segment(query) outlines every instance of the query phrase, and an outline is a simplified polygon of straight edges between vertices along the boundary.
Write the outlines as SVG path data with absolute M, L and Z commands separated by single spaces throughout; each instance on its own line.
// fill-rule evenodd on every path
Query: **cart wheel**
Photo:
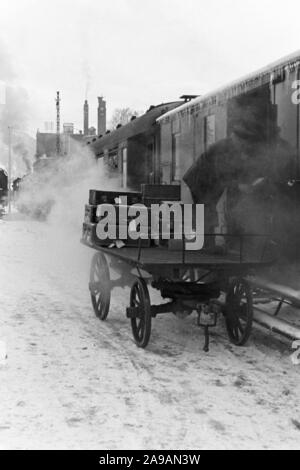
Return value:
M 134 338 L 136 343 L 138 347 L 145 348 L 149 341 L 151 333 L 151 307 L 149 293 L 147 286 L 145 282 L 142 278 L 137 278 L 134 282 L 131 289 L 130 298 L 130 307 L 140 307 L 140 312 L 139 316 L 131 319 L 131 325 Z
M 252 327 L 253 317 L 252 291 L 248 283 L 243 279 L 234 279 L 230 284 L 227 295 L 226 310 L 226 314 L 225 318 L 228 335 L 232 343 L 239 346 L 245 345 L 250 335 Z
M 107 261 L 105 257 L 102 253 L 98 252 L 93 256 L 91 264 L 90 273 L 90 282 L 89 284 L 91 299 L 95 314 L 100 320 L 104 321 L 107 317 L 109 311 L 110 303 L 111 292 L 110 285 L 110 280 L 109 267 Z

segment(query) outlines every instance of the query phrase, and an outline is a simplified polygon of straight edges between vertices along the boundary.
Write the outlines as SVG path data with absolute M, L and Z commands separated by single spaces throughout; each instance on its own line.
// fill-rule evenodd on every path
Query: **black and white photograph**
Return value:
M 300 67 L 299 0 L 241 0 L 0 0 L 0 451 L 95 451 L 97 467 L 107 465 L 133 469 L 143 465 L 199 465 L 204 451 L 300 450 Z

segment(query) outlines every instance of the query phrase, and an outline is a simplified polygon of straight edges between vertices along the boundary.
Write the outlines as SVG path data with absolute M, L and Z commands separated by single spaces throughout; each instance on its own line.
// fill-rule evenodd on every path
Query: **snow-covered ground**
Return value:
M 137 349 L 133 341 L 129 322 L 125 313 L 130 291 L 119 289 L 113 293 L 112 306 L 107 322 L 102 323 L 94 315 L 89 298 L 88 283 L 89 265 L 93 251 L 79 244 L 80 230 L 67 232 L 47 224 L 21 218 L 16 213 L 10 220 L 0 221 L 0 340 L 6 340 L 8 357 L 0 367 L 0 449 L 15 449 L 63 448 L 72 449 L 129 449 L 133 448 L 160 449 L 300 448 L 300 366 L 294 366 L 290 360 L 291 344 L 256 328 L 246 347 L 236 348 L 228 342 L 222 319 L 212 334 L 209 354 L 203 352 L 203 331 L 195 326 L 195 316 L 181 320 L 170 314 L 161 316 L 154 320 L 151 340 L 146 350 Z

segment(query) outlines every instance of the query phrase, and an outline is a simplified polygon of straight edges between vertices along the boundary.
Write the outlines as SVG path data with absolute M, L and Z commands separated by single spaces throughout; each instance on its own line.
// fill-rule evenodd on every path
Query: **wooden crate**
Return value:
M 121 240 L 125 246 L 130 247 L 138 247 L 140 243 L 140 239 L 134 240 L 130 238 L 122 239 L 118 238 L 119 226 L 116 226 L 116 238 L 99 239 L 97 235 L 97 223 L 83 223 L 82 238 L 86 243 L 92 246 L 103 246 L 107 247 L 118 240 Z M 151 241 L 150 236 L 147 240 L 141 239 L 141 247 L 151 247 Z
M 157 203 L 164 201 L 181 201 L 181 185 L 170 185 L 148 184 L 141 184 L 142 196 L 142 201 L 145 205 L 149 205 Z
M 127 197 L 127 204 L 129 205 L 141 202 L 142 197 L 140 192 L 126 191 L 109 191 L 95 190 L 93 189 L 89 191 L 89 205 L 97 205 L 105 203 L 113 204 L 117 203 L 116 198 L 120 198 L 121 202 L 125 203 L 124 197 Z
M 138 215 L 136 216 L 132 215 L 128 216 L 128 211 L 131 206 L 130 205 L 118 204 L 111 204 L 114 208 L 116 217 L 116 223 L 120 223 L 122 225 L 129 223 L 137 217 L 138 217 Z M 97 207 L 96 216 L 96 220 L 97 222 L 106 217 L 108 212 L 106 211 L 105 210 L 105 204 L 99 204 Z M 148 225 L 149 224 L 151 223 L 151 215 L 150 208 L 146 208 L 147 212 Z M 104 212 L 100 217 L 100 207 L 102 206 Z M 127 220 L 124 216 L 126 217 L 126 213 L 127 215 Z
M 139 215 L 135 216 L 128 216 L 127 214 L 127 219 L 125 218 L 127 213 L 130 206 L 120 205 L 113 205 L 115 212 L 116 217 L 115 220 L 117 233 L 119 237 L 119 225 L 124 232 L 124 226 L 127 231 L 127 226 L 137 218 L 139 218 Z M 170 234 L 170 238 L 174 238 L 174 232 L 175 226 L 177 229 L 177 222 L 183 222 L 183 209 L 182 207 L 181 217 L 177 219 L 176 215 L 172 211 L 170 215 L 170 220 L 166 225 L 162 226 L 162 213 L 159 211 L 158 227 L 155 224 L 155 228 L 159 228 L 154 239 L 160 239 L 162 236 L 162 230 L 169 230 Z M 147 211 L 148 237 L 151 238 L 151 222 L 152 220 L 151 207 L 146 207 Z M 96 216 L 96 223 L 106 218 L 108 213 L 105 209 L 105 205 L 104 205 L 104 210 L 102 215 L 100 216 L 99 208 L 102 205 L 98 205 Z M 180 224 L 180 231 L 182 227 Z

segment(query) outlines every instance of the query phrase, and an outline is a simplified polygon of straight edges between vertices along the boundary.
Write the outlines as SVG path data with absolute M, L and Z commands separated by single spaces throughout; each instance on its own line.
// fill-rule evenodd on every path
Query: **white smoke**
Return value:
M 94 155 L 86 149 L 78 145 L 77 151 L 69 156 L 64 156 L 54 159 L 42 159 L 39 165 L 45 168 L 36 171 L 24 179 L 21 185 L 16 207 L 32 216 L 46 218 L 42 223 L 45 227 L 40 231 L 43 235 L 43 243 L 36 246 L 36 256 L 41 264 L 41 270 L 43 270 L 44 262 L 51 267 L 54 276 L 62 266 L 77 266 L 86 283 L 92 251 L 80 246 L 80 241 L 82 234 L 82 226 L 84 218 L 84 207 L 88 202 L 90 189 L 110 190 L 118 188 L 118 181 L 110 178 L 107 174 L 102 160 L 96 161 Z M 74 271 L 70 276 L 69 282 L 78 275 Z
M 36 171 L 25 178 L 21 184 L 17 205 L 21 211 L 26 212 L 30 215 L 37 218 L 46 219 L 48 224 L 57 227 L 65 227 L 69 230 L 77 231 L 81 229 L 84 213 L 84 205 L 88 203 L 89 193 L 89 189 L 101 189 L 108 190 L 113 188 L 117 190 L 118 184 L 117 180 L 109 177 L 106 171 L 102 160 L 97 161 L 92 153 L 88 149 L 80 144 L 77 144 L 76 148 L 71 155 L 63 156 L 56 158 L 45 158 L 39 160 Z
M 8 153 L 9 137 L 11 141 L 12 169 L 12 178 L 20 177 L 27 173 L 32 165 L 34 157 L 35 147 L 35 140 L 26 133 L 29 111 L 29 104 L 28 95 L 25 89 L 16 84 L 16 75 L 14 70 L 6 47 L 2 44 L 0 39 L 0 77 L 1 89 L 0 112 L 0 166 L 7 170 L 8 166 Z M 9 134 L 9 128 L 11 129 Z

